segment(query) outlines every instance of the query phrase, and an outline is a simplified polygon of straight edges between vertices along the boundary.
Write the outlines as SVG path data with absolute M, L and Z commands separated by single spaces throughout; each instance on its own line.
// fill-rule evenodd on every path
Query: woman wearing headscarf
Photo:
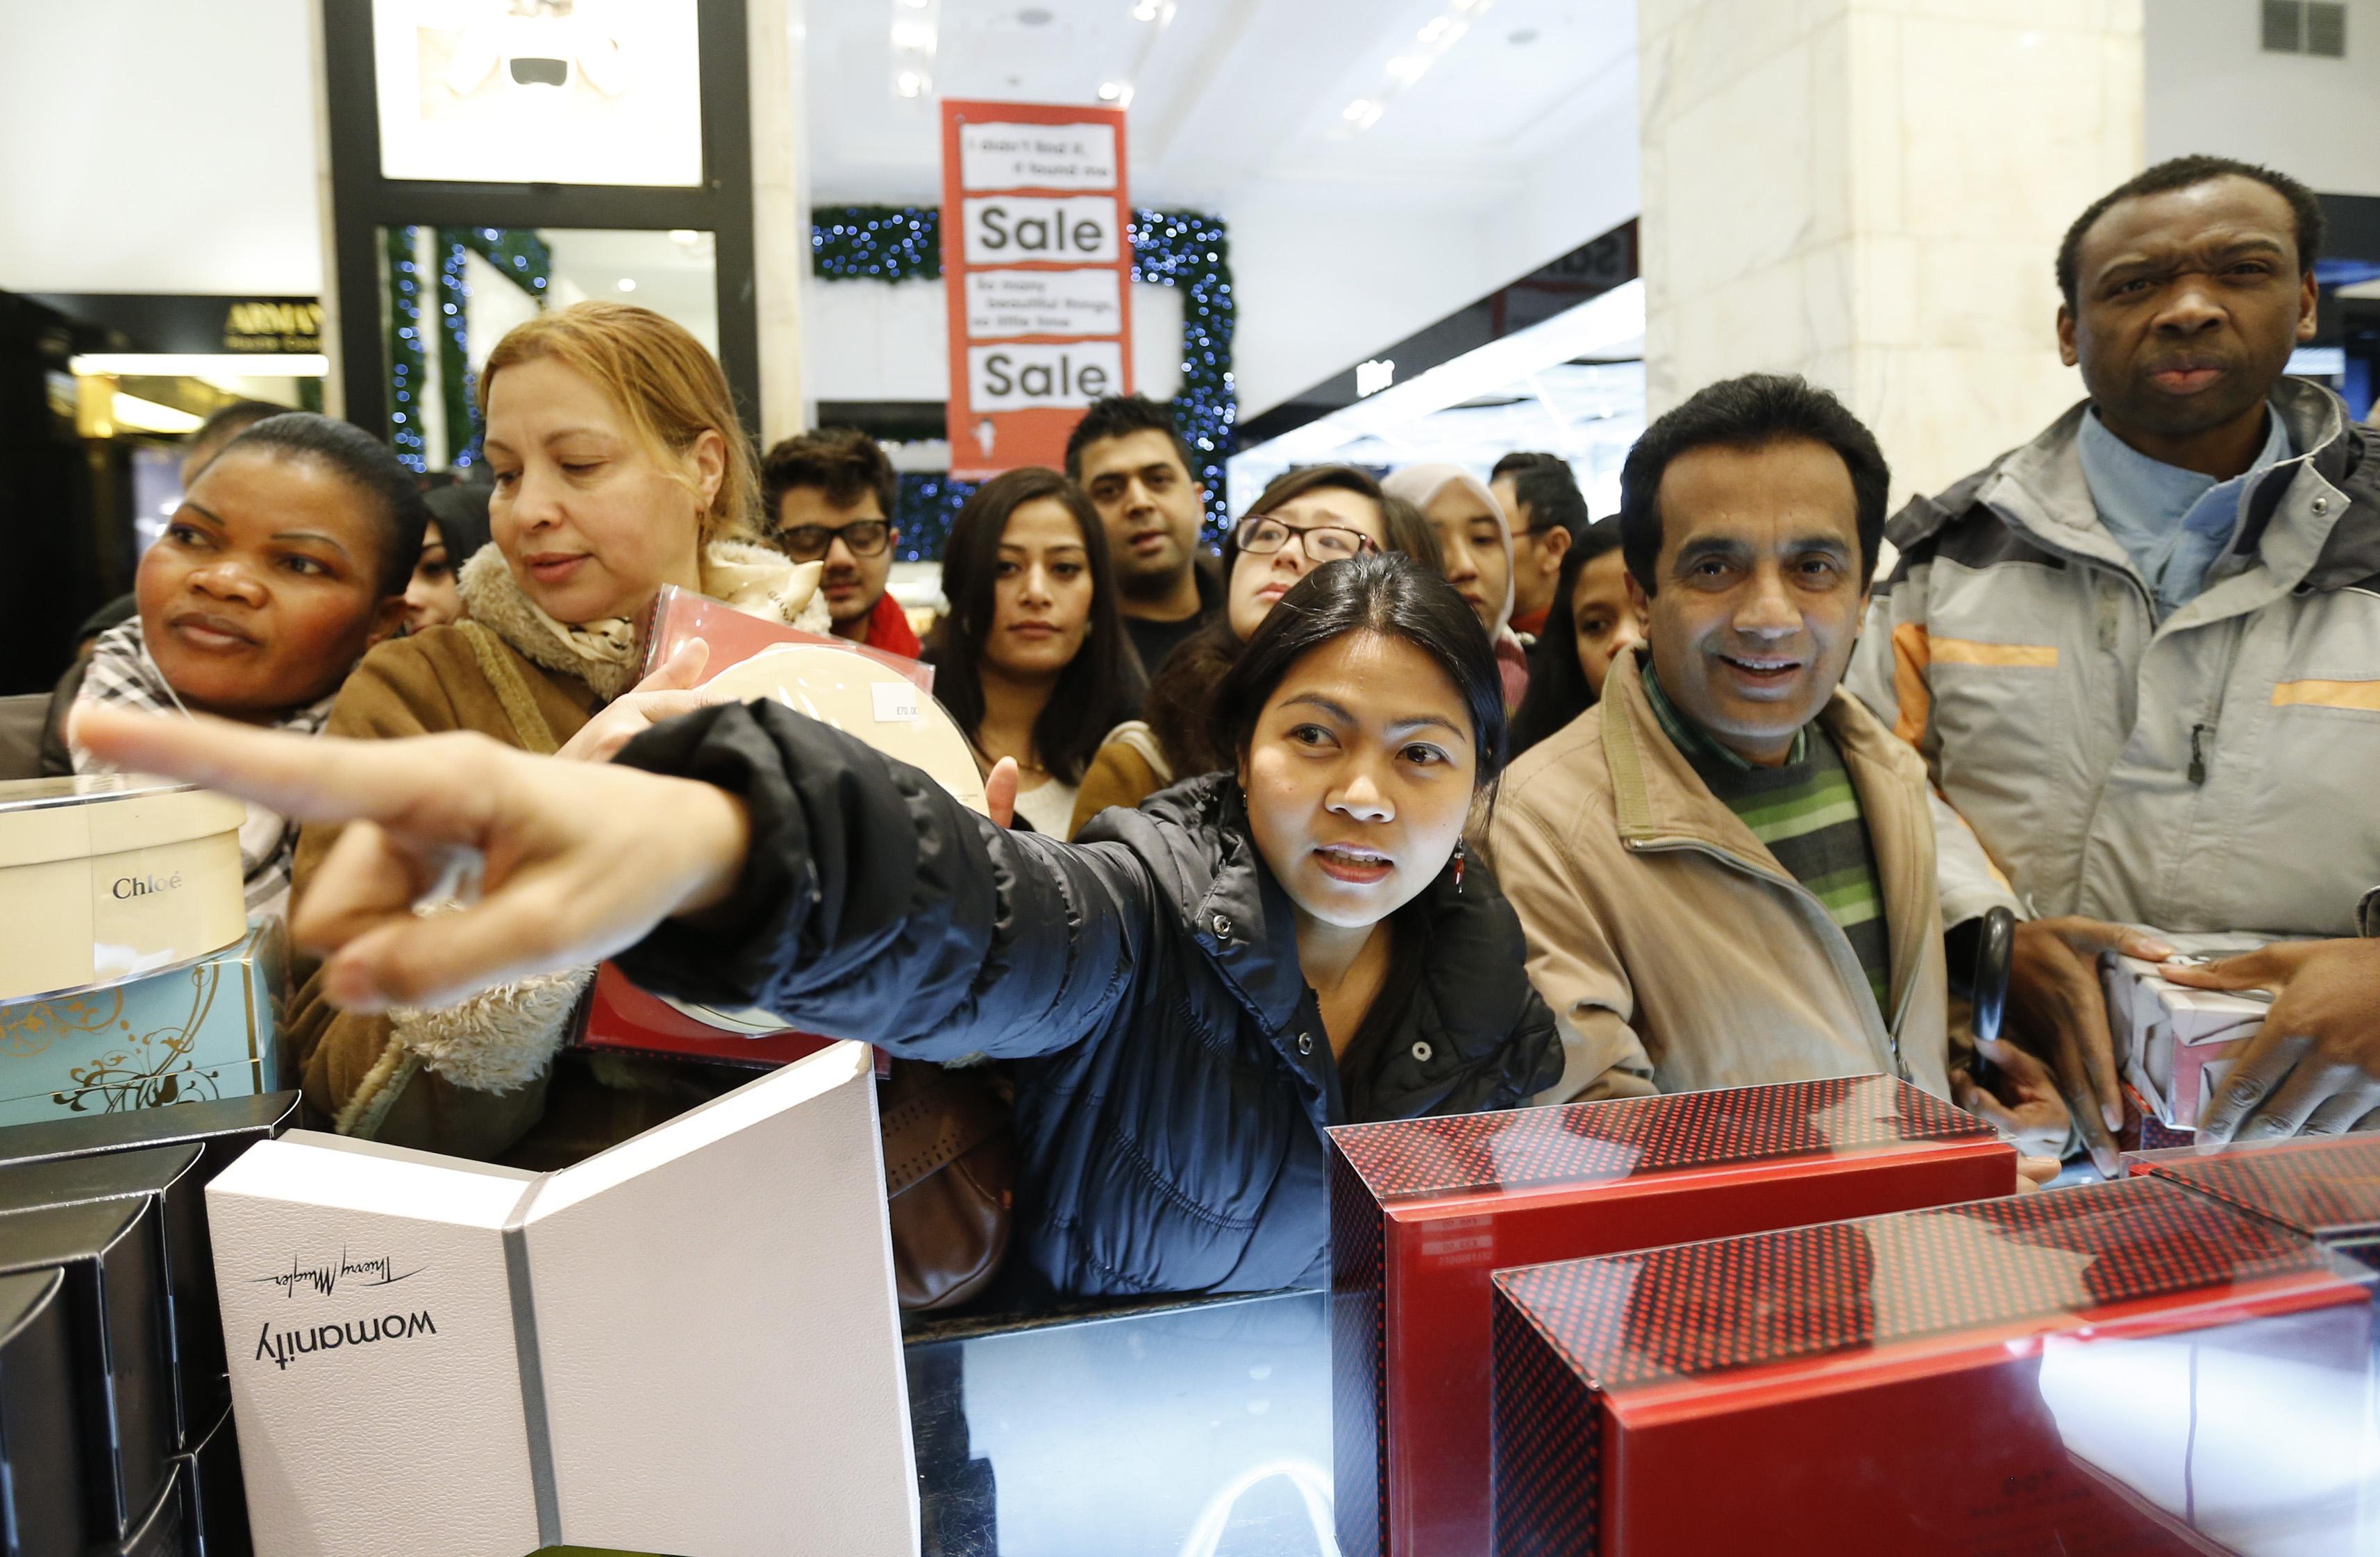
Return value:
M 1526 691 L 1528 677 L 1526 650 L 1509 624 L 1513 607 L 1513 548 L 1509 519 L 1486 483 L 1451 463 L 1428 463 L 1404 467 L 1382 481 L 1383 491 L 1416 506 L 1430 522 L 1439 544 L 1446 576 L 1479 617 L 1493 642 L 1508 710 L 1517 708 Z

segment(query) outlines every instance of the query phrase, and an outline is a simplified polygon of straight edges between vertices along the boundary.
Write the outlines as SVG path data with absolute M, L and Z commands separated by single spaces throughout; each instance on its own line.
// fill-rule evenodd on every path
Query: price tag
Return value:
M 874 719 L 879 723 L 894 722 L 915 722 L 921 718 L 917 688 L 905 681 L 871 683 Z

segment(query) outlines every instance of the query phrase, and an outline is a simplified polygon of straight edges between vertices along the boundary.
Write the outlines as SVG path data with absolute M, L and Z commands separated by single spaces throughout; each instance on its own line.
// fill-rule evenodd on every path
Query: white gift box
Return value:
M 198 959 L 237 942 L 247 928 L 238 830 L 247 813 L 241 802 L 186 786 L 118 775 L 0 781 L 0 1003 L 117 982 Z
M 2115 954 L 2104 960 L 2103 979 L 2113 1041 L 2126 1080 L 2164 1123 L 2175 1129 L 2194 1130 L 2228 1069 L 2231 1056 L 2257 1032 L 2272 1003 L 2266 996 L 2193 989 L 2165 979 L 2157 963 Z M 2231 938 L 2168 936 L 2162 938 L 2182 946 L 2185 953 L 2213 959 L 2252 950 L 2260 943 Z
M 541 1175 L 299 1130 L 253 1148 L 211 1184 L 207 1198 L 248 1503 L 259 1557 L 510 1557 L 554 1544 L 724 1557 L 911 1557 L 919 1540 L 915 1480 L 869 1052 L 846 1042 L 798 1061 L 574 1166 Z

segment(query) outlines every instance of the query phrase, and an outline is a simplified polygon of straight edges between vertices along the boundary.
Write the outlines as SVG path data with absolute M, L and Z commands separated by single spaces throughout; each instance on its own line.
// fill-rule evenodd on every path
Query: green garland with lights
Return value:
M 542 307 L 552 274 L 551 250 L 541 237 L 532 231 L 478 228 L 436 228 L 436 317 L 443 330 L 439 390 L 455 467 L 468 466 L 477 456 L 477 417 L 468 369 L 468 286 L 465 272 L 468 254 L 477 251 Z M 389 438 L 401 461 L 417 471 L 427 470 L 428 450 L 423 406 L 430 392 L 423 288 L 428 279 L 419 260 L 419 226 L 387 228 L 382 238 L 388 308 Z
M 1177 424 L 1197 458 L 1196 475 L 1208 489 L 1208 537 L 1218 538 L 1228 523 L 1224 462 L 1236 416 L 1236 392 L 1231 365 L 1235 309 L 1230 270 L 1227 229 L 1221 218 L 1205 213 L 1136 208 L 1129 226 L 1135 281 L 1179 287 L 1184 292 L 1181 386 L 1172 402 Z M 942 273 L 938 208 L 928 206 L 856 205 L 813 210 L 813 273 L 823 280 L 937 281 Z M 938 557 L 952 519 L 975 487 L 941 475 L 905 475 L 897 513 L 905 561 Z

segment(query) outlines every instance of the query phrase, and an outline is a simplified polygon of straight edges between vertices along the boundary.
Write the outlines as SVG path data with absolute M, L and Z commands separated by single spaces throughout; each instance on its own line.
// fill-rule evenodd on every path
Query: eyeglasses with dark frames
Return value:
M 1378 544 L 1370 537 L 1354 529 L 1336 525 L 1300 526 L 1270 515 L 1250 514 L 1241 521 L 1234 535 L 1239 550 L 1255 555 L 1269 555 L 1280 551 L 1295 537 L 1308 561 L 1315 564 L 1350 559 L 1378 550 Z
M 890 521 L 881 519 L 855 520 L 841 526 L 802 525 L 781 528 L 775 535 L 776 543 L 795 561 L 807 561 L 822 560 L 838 537 L 855 557 L 872 557 L 885 551 L 891 532 Z

